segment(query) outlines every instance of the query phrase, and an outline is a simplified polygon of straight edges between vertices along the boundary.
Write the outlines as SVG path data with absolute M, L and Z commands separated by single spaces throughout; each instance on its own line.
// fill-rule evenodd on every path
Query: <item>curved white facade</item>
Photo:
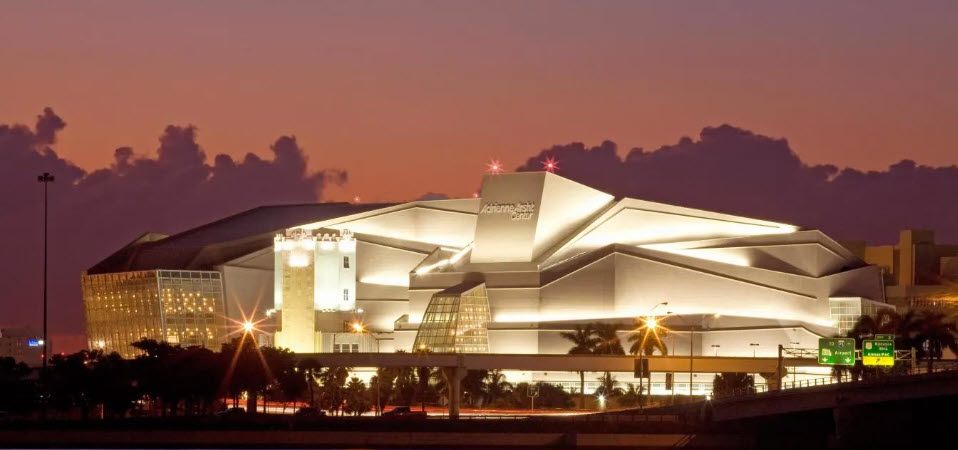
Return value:
M 813 345 L 818 336 L 837 333 L 837 324 L 852 314 L 846 305 L 858 304 L 858 314 L 883 302 L 880 270 L 867 265 L 821 232 L 789 225 L 627 198 L 620 199 L 547 172 L 486 175 L 483 181 L 481 198 L 413 202 L 298 226 L 317 234 L 351 231 L 355 239 L 355 310 L 335 313 L 316 312 L 317 351 L 332 351 L 331 339 L 359 340 L 360 351 L 410 350 L 432 295 L 466 283 L 484 283 L 492 322 L 487 323 L 490 353 L 566 353 L 569 345 L 557 337 L 559 332 L 588 321 L 620 322 L 625 333 L 634 317 L 672 312 L 665 325 L 677 331 L 669 344 L 673 352 L 688 353 L 689 339 L 680 330 L 695 330 L 694 352 L 698 354 L 740 355 L 775 354 L 778 345 Z M 237 299 L 256 286 L 275 280 L 272 250 L 251 254 L 223 265 L 229 297 L 231 278 L 244 286 L 233 293 Z M 358 338 L 343 332 L 343 323 L 362 321 L 372 333 Z

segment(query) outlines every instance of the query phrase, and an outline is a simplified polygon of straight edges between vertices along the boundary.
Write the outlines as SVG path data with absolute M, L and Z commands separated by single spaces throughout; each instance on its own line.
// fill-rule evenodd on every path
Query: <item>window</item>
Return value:
M 343 290 L 343 299 L 344 301 L 348 301 L 349 299 L 349 290 L 348 288 Z
M 349 259 L 349 257 L 348 256 L 344 256 L 343 265 L 343 267 L 347 269 L 350 268 Z
M 359 343 L 347 343 L 345 344 L 335 344 L 333 349 L 334 353 L 359 353 Z

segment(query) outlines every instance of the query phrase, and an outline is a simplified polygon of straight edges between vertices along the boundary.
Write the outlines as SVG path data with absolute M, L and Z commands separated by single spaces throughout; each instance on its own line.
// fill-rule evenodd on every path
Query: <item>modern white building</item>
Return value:
M 267 228 L 259 227 L 258 246 L 194 269 L 221 272 L 227 315 L 239 320 L 238 311 L 271 316 L 262 326 L 275 326 L 275 344 L 303 352 L 416 350 L 506 353 L 567 353 L 571 344 L 559 336 L 577 325 L 596 322 L 618 324 L 623 342 L 634 327 L 633 318 L 655 315 L 673 332 L 664 339 L 670 353 L 727 356 L 775 355 L 778 347 L 816 347 L 818 338 L 840 333 L 859 317 L 885 305 L 880 268 L 866 264 L 823 233 L 790 225 L 628 198 L 617 198 L 546 171 L 485 175 L 479 198 L 419 201 L 388 205 L 320 204 L 273 231 L 271 243 L 261 239 Z M 202 227 L 177 236 L 188 241 L 191 233 L 213 233 Z M 247 238 L 236 234 L 233 244 Z

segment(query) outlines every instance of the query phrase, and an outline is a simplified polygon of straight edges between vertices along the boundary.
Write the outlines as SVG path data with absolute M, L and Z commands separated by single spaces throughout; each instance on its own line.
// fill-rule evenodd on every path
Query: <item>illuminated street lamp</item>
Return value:
M 243 328 L 244 332 L 248 333 L 252 333 L 254 329 L 254 325 L 251 321 L 247 321 L 243 323 Z
M 661 302 L 652 306 L 649 310 L 649 314 L 646 318 L 642 319 L 645 328 L 654 333 L 657 329 L 658 325 L 658 320 L 655 316 L 651 315 L 656 308 L 660 306 L 667 306 L 669 302 Z M 644 389 L 644 367 L 643 363 L 644 351 L 644 342 L 648 332 L 647 331 L 640 343 L 639 354 L 640 384 L 639 388 L 640 406 L 641 409 L 641 400 Z M 649 392 L 651 395 L 651 373 L 649 373 Z M 640 329 L 640 333 L 642 333 L 641 328 Z

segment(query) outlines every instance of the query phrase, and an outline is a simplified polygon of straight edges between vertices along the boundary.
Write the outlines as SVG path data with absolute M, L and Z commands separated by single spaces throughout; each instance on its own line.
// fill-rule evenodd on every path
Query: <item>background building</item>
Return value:
M 932 307 L 958 311 L 958 245 L 936 244 L 933 230 L 902 230 L 899 235 L 899 241 L 897 245 L 875 246 L 866 246 L 864 242 L 849 243 L 847 246 L 868 263 L 882 268 L 887 301 L 899 307 L 907 308 L 918 307 Z
M 0 331 L 0 358 L 11 357 L 18 362 L 23 362 L 33 367 L 38 367 L 42 365 L 43 345 L 42 333 L 35 330 L 12 328 L 2 328 Z

